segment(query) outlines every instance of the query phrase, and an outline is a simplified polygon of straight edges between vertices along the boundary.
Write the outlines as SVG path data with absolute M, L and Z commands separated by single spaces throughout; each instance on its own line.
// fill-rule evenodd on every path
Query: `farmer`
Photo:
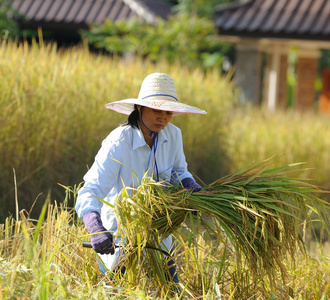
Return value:
M 99 254 L 103 263 L 99 261 L 100 269 L 104 274 L 108 271 L 114 271 L 121 258 L 122 250 L 113 246 L 121 241 L 116 237 L 117 225 L 115 213 L 109 205 L 105 205 L 98 199 L 103 199 L 114 206 L 116 196 L 122 191 L 123 187 L 136 187 L 146 171 L 157 180 L 164 180 L 174 183 L 181 182 L 184 187 L 195 192 L 201 190 L 201 186 L 195 182 L 194 178 L 188 170 L 183 149 L 181 130 L 170 123 L 171 117 L 186 113 L 206 114 L 206 112 L 195 107 L 178 102 L 174 81 L 167 74 L 159 73 L 152 73 L 145 78 L 141 86 L 138 98 L 127 99 L 110 103 L 105 107 L 129 116 L 126 122 L 111 132 L 103 142 L 101 148 L 95 158 L 94 163 L 84 177 L 84 185 L 79 191 L 75 208 L 90 234 L 91 244 L 94 250 Z M 178 277 L 176 273 L 176 267 L 173 260 L 168 261 L 170 279 L 178 284 Z M 172 241 L 172 236 L 168 236 L 162 242 L 163 249 L 171 253 Z

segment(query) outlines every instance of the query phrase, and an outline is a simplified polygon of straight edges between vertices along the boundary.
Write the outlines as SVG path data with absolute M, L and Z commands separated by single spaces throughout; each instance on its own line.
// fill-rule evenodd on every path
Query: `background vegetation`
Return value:
M 19 27 L 17 23 L 15 21 L 13 17 L 14 17 L 16 13 L 11 7 L 12 0 L 0 0 L 0 39 L 7 38 L 16 38 L 20 33 Z
M 191 69 L 179 64 L 172 65 L 165 62 L 152 63 L 148 60 L 138 59 L 128 61 L 90 54 L 86 48 L 80 48 L 57 51 L 56 46 L 19 44 L 3 42 L 0 49 L 0 108 L 1 112 L 0 125 L 0 163 L 3 169 L 0 174 L 1 186 L 1 207 L 2 221 L 8 213 L 16 211 L 14 198 L 16 189 L 20 208 L 30 209 L 40 192 L 41 194 L 34 209 L 39 212 L 46 195 L 50 193 L 53 200 L 63 201 L 64 190 L 58 183 L 68 186 L 73 186 L 80 183 L 84 174 L 92 163 L 101 142 L 112 129 L 125 120 L 125 116 L 106 110 L 103 106 L 108 102 L 138 95 L 141 82 L 148 73 L 159 71 L 170 74 L 176 83 L 179 97 L 183 101 L 200 107 L 208 111 L 208 115 L 185 115 L 174 118 L 173 122 L 182 129 L 185 151 L 190 170 L 206 184 L 253 161 L 262 160 L 271 156 L 286 154 L 278 163 L 306 162 L 306 170 L 300 176 L 313 179 L 313 183 L 329 188 L 330 158 L 328 137 L 330 132 L 328 117 L 314 112 L 304 113 L 279 111 L 271 114 L 261 109 L 247 108 L 237 108 L 235 92 L 229 79 L 220 75 L 216 69 L 207 71 L 197 68 Z
M 233 60 L 233 47 L 226 43 L 221 42 L 217 36 L 217 32 L 215 27 L 213 21 L 206 17 L 202 17 L 185 13 L 170 16 L 168 20 L 159 19 L 156 24 L 151 24 L 143 23 L 136 19 L 114 23 L 109 20 L 103 23 L 92 25 L 90 31 L 82 31 L 82 35 L 94 49 L 102 50 L 112 54 L 146 57 L 155 62 L 164 59 L 170 63 L 181 63 L 188 67 L 194 67 L 199 66 L 204 68 L 215 67 L 221 69 L 223 61 L 225 56 L 230 56 Z
M 156 296 L 158 291 L 150 290 L 147 279 L 134 286 L 127 286 L 124 280 L 114 288 L 107 284 L 110 278 L 100 275 L 93 250 L 81 248 L 82 240 L 87 239 L 85 230 L 72 209 L 76 192 L 102 141 L 110 131 L 125 120 L 125 116 L 104 109 L 106 102 L 137 96 L 143 77 L 152 72 L 166 72 L 175 80 L 180 100 L 207 110 L 207 116 L 187 115 L 174 118 L 172 122 L 182 129 L 186 156 L 190 169 L 201 182 L 209 183 L 252 162 L 257 162 L 274 155 L 285 155 L 278 161 L 279 165 L 306 161 L 306 169 L 295 175 L 330 190 L 330 126 L 327 115 L 314 112 L 277 111 L 271 114 L 262 108 L 239 107 L 235 91 L 230 80 L 231 74 L 221 75 L 219 69 L 227 46 L 208 38 L 215 37 L 210 21 L 212 11 L 204 5 L 231 2 L 218 0 L 174 1 L 180 14 L 176 24 L 172 19 L 175 39 L 180 39 L 181 44 L 162 52 L 160 41 L 153 39 L 162 36 L 167 45 L 171 35 L 163 24 L 158 35 L 151 31 L 148 39 L 151 43 L 147 52 L 140 51 L 134 60 L 127 60 L 120 57 L 123 52 L 111 49 L 112 57 L 92 54 L 84 47 L 58 50 L 54 45 L 7 42 L 3 37 L 17 37 L 17 25 L 8 17 L 9 6 L 0 11 L 0 112 L 0 299 L 73 299 L 144 298 Z M 259 282 L 251 279 L 250 270 L 236 263 L 233 253 L 226 252 L 223 244 L 205 244 L 205 240 L 194 240 L 193 232 L 187 240 L 177 240 L 179 269 L 181 282 L 194 288 L 189 298 L 205 296 L 213 299 L 221 294 L 223 299 L 330 299 L 330 283 L 329 257 L 318 250 L 321 246 L 329 254 L 329 244 L 308 243 L 310 257 L 297 252 L 297 264 L 289 259 L 283 261 L 289 272 L 288 277 L 276 283 L 261 277 Z M 105 29 L 131 37 L 132 32 L 123 27 L 104 24 L 97 28 L 99 35 Z M 194 26 L 184 26 L 187 12 L 196 20 Z M 326 50 L 320 64 L 328 64 L 328 58 Z M 180 26 L 187 39 L 178 35 Z M 0 4 L 8 4 L 7 0 L 0 0 Z M 176 50 L 180 55 L 173 57 Z

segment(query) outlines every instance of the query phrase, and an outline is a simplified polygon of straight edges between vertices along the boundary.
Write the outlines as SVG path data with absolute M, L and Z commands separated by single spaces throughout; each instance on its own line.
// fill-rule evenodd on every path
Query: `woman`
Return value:
M 116 234 L 117 228 L 116 216 L 111 206 L 103 204 L 99 199 L 103 199 L 114 206 L 116 196 L 122 191 L 123 187 L 136 187 L 146 171 L 157 180 L 165 180 L 175 183 L 181 182 L 185 188 L 198 191 L 202 188 L 197 184 L 188 170 L 183 150 L 181 130 L 169 122 L 173 116 L 188 113 L 206 114 L 206 112 L 197 108 L 178 102 L 174 81 L 165 73 L 154 73 L 147 76 L 142 83 L 138 98 L 127 99 L 110 103 L 105 106 L 120 113 L 129 115 L 126 123 L 112 131 L 103 142 L 101 147 L 90 170 L 84 176 L 84 185 L 79 191 L 75 209 L 91 235 L 91 244 L 94 250 L 99 253 L 101 258 L 100 267 L 103 274 L 108 270 L 114 270 L 120 259 L 121 253 L 119 248 L 114 249 L 114 244 L 120 243 L 119 239 L 114 240 L 112 233 Z M 163 240 L 164 250 L 171 251 L 173 237 L 169 236 Z M 169 261 L 170 273 L 173 281 L 178 282 L 173 261 Z

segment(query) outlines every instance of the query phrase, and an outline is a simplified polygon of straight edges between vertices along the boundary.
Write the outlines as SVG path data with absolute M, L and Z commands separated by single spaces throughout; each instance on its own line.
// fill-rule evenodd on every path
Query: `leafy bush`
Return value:
M 1 39 L 12 38 L 16 38 L 19 34 L 19 28 L 17 24 L 13 18 L 14 15 L 17 14 L 11 7 L 12 0 L 0 0 L 0 41 Z
M 142 23 L 135 19 L 115 23 L 108 21 L 91 27 L 90 31 L 83 31 L 82 36 L 94 47 L 98 49 L 104 49 L 110 53 L 123 55 L 126 53 L 131 53 L 140 57 L 146 57 L 155 62 L 165 58 L 170 63 L 179 62 L 191 67 L 199 66 L 208 67 L 221 67 L 223 55 L 230 47 L 229 45 L 221 42 L 217 36 L 216 30 L 212 21 L 206 18 L 202 18 L 185 14 L 179 15 L 170 17 L 168 21 L 159 19 L 156 24 L 150 24 Z

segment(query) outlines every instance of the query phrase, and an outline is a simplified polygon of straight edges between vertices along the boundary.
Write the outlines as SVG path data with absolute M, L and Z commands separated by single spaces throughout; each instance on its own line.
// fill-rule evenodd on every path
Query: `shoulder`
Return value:
M 103 140 L 102 144 L 102 148 L 105 148 L 112 152 L 117 151 L 122 151 L 127 145 L 131 145 L 133 128 L 131 126 L 127 125 L 128 126 L 120 126 L 111 131 L 107 137 Z
M 172 123 L 168 123 L 166 127 L 163 129 L 166 134 L 171 135 L 180 135 L 181 137 L 181 129 L 173 124 Z
M 112 143 L 123 142 L 126 140 L 131 138 L 132 136 L 132 132 L 133 128 L 129 125 L 125 126 L 119 126 L 109 133 L 109 135 L 105 138 L 103 142 L 108 143 Z
M 168 123 L 166 127 L 163 129 L 162 138 L 168 142 L 169 142 L 169 145 L 178 145 L 182 144 L 182 136 L 181 129 L 171 123 Z

